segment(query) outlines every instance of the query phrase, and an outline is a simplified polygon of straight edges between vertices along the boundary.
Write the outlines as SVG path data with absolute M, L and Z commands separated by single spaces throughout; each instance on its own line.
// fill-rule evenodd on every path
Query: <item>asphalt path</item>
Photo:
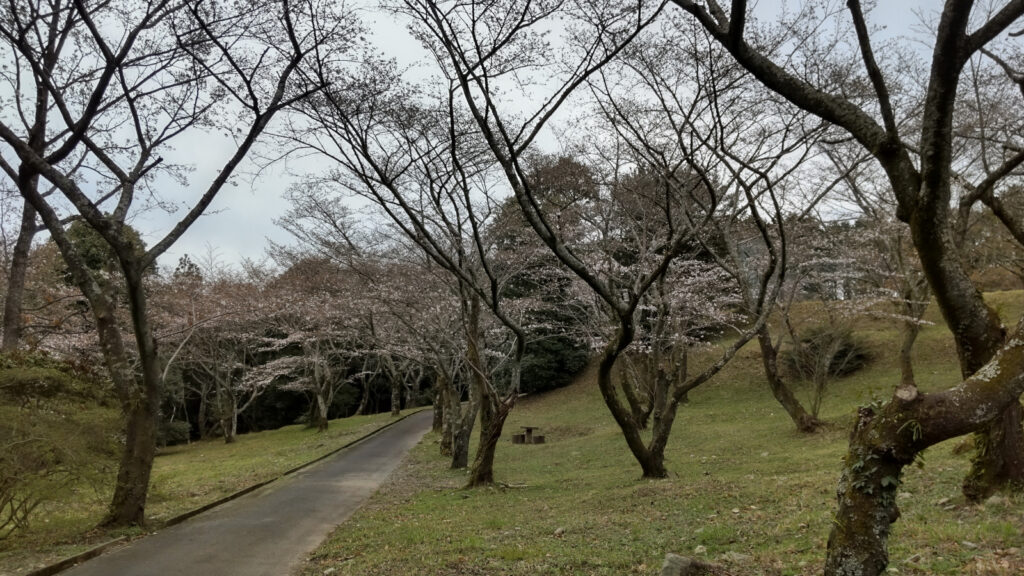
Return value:
M 431 426 L 432 412 L 425 409 L 315 465 L 182 523 L 86 562 L 63 573 L 68 576 L 282 576 L 290 574 L 333 528 L 342 523 L 372 495 L 408 452 Z

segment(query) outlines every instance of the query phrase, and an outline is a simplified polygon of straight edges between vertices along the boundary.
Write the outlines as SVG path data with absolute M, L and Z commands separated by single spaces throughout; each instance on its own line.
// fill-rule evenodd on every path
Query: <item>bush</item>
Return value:
M 854 336 L 852 330 L 847 327 L 818 326 L 805 331 L 794 346 L 783 353 L 783 359 L 788 370 L 797 377 L 813 381 L 823 378 L 827 379 L 846 376 L 855 373 L 869 364 L 871 356 L 867 346 L 859 339 Z
M 162 447 L 171 446 L 188 443 L 191 438 L 191 424 L 187 422 L 179 420 L 173 421 L 162 421 L 158 425 L 156 442 L 158 446 Z
M 102 407 L 99 400 L 104 398 L 104 386 L 78 367 L 42 354 L 20 353 L 0 355 L 0 540 L 28 526 L 33 512 L 43 502 L 60 500 L 72 487 L 84 484 L 96 486 L 107 483 L 116 463 L 119 423 L 116 411 Z

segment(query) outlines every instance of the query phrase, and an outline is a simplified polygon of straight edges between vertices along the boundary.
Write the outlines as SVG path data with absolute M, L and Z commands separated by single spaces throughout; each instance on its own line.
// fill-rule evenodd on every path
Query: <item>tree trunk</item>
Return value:
M 639 427 L 632 417 L 631 411 L 620 403 L 612 377 L 612 372 L 617 359 L 632 341 L 634 332 L 631 322 L 623 319 L 615 338 L 606 345 L 598 366 L 597 381 L 604 400 L 620 429 L 632 454 L 641 467 L 643 478 L 663 478 L 668 475 L 664 465 L 663 459 L 651 454 L 644 442 Z
M 450 379 L 445 378 L 443 382 L 442 393 L 442 400 L 444 404 L 443 411 L 443 424 L 441 437 L 440 454 L 443 456 L 453 456 L 454 434 L 457 427 L 459 408 L 459 402 L 453 389 L 453 384 Z
M 200 439 L 205 440 L 208 436 L 210 432 L 208 428 L 209 424 L 208 419 L 208 408 L 206 398 L 204 394 L 200 393 L 200 399 L 197 414 L 197 428 Z
M 137 525 L 142 526 L 145 521 L 145 506 L 155 450 L 157 411 L 156 402 L 141 397 L 136 407 L 130 410 L 125 424 L 125 443 L 119 465 L 114 494 L 111 500 L 106 517 L 101 521 L 101 526 L 110 527 Z
M 237 421 L 237 402 L 232 394 L 226 391 L 224 399 L 221 404 L 222 410 L 221 424 L 223 437 L 226 444 L 234 443 L 236 439 Z
M 901 386 L 916 386 L 913 365 L 912 353 L 914 344 L 920 332 L 920 325 L 915 322 L 904 322 L 901 329 L 902 334 L 901 345 L 899 355 L 899 363 L 901 378 Z
M 315 427 L 319 433 L 328 430 L 329 425 L 327 415 L 328 406 L 322 390 L 316 390 L 313 409 L 311 416 L 312 418 L 310 423 L 311 427 Z
M 432 432 L 437 433 L 441 432 L 444 426 L 445 397 L 443 388 L 437 380 L 435 379 L 432 409 L 433 413 L 432 428 Z
M 637 392 L 634 379 L 630 375 L 629 360 L 624 356 L 620 356 L 615 364 L 620 367 L 619 372 L 620 385 L 635 422 L 640 429 L 646 429 L 653 406 L 649 398 L 646 402 L 642 401 Z
M 878 576 L 884 572 L 888 563 L 887 540 L 891 526 L 900 516 L 896 500 L 902 469 L 907 462 L 895 459 L 892 453 L 877 446 L 877 439 L 871 439 L 873 410 L 869 408 L 862 408 L 854 431 L 850 440 L 850 450 L 845 458 L 837 492 L 838 509 L 828 541 L 828 552 L 825 568 L 825 576 Z
M 494 409 L 488 426 L 481 425 L 480 443 L 471 472 L 467 487 L 476 487 L 494 484 L 493 465 L 497 446 L 501 436 L 504 423 L 511 410 L 511 406 L 503 403 Z
M 454 418 L 452 448 L 452 458 L 451 469 L 467 468 L 469 462 L 469 449 L 471 435 L 480 411 L 481 401 L 479 392 L 475 386 L 470 385 L 468 406 L 462 411 L 460 399 L 456 393 L 452 392 L 452 401 Z
M 401 410 L 402 384 L 400 380 L 392 375 L 391 394 L 391 416 L 395 417 L 400 416 Z
M 362 382 L 360 403 L 356 412 L 357 415 L 368 415 L 368 407 L 370 394 L 369 393 L 370 386 L 367 379 L 363 378 Z
M 984 431 L 975 435 L 976 451 L 972 461 L 972 467 L 965 479 L 962 488 L 964 494 L 971 502 L 981 502 L 988 498 L 1001 486 L 1010 486 L 1018 489 L 1024 487 L 1024 431 L 1022 431 L 1022 407 L 1019 401 L 1010 405 L 995 424 Z
M 22 317 L 24 290 L 29 261 L 31 246 L 37 230 L 36 211 L 27 200 L 24 204 L 22 218 L 19 234 L 13 249 L 8 276 L 7 292 L 4 299 L 3 335 L 0 347 L 3 351 L 11 351 L 16 349 L 20 343 L 23 333 L 23 321 Z M 36 177 L 30 185 L 35 186 Z
M 879 409 L 865 407 L 860 409 L 850 443 L 837 493 L 839 506 L 829 540 L 825 574 L 829 576 L 877 576 L 883 572 L 887 564 L 886 544 L 890 526 L 899 516 L 895 498 L 903 467 L 911 463 L 927 447 L 971 431 L 985 428 L 998 419 L 1008 405 L 1019 404 L 1018 398 L 1024 390 L 1024 322 L 1020 322 L 1013 339 L 989 363 L 959 385 L 944 391 L 931 394 L 919 394 L 915 387 L 898 388 L 891 400 Z
M 453 433 L 451 452 L 452 457 L 450 469 L 458 469 L 467 468 L 469 461 L 469 453 L 470 439 L 472 428 L 463 426 L 457 426 Z
M 760 349 L 765 375 L 772 393 L 775 398 L 787 413 L 800 432 L 810 433 L 815 431 L 821 426 L 821 422 L 815 417 L 808 413 L 780 376 L 778 368 L 778 351 L 774 346 L 771 340 L 771 336 L 766 326 L 759 331 L 757 337 Z
M 141 369 L 141 387 L 132 386 L 127 396 L 127 417 L 125 450 L 122 457 L 115 490 L 107 517 L 102 521 L 105 526 L 143 525 L 145 521 L 145 506 L 153 463 L 155 457 L 156 433 L 161 395 L 161 374 L 157 352 L 157 345 L 147 318 L 145 291 L 141 279 L 141 271 L 130 268 L 123 263 L 133 326 Z M 127 361 L 122 352 L 120 363 L 130 378 Z M 117 330 L 111 318 L 106 330 Z

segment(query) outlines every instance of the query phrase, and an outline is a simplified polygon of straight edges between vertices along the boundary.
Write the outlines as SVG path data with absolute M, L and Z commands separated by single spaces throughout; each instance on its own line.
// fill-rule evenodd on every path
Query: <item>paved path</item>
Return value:
M 411 447 L 416 444 L 430 427 L 432 412 L 424 410 L 318 464 L 175 526 L 84 563 L 62 574 L 69 576 L 285 576 L 292 572 L 333 528 L 345 520 L 372 495 Z

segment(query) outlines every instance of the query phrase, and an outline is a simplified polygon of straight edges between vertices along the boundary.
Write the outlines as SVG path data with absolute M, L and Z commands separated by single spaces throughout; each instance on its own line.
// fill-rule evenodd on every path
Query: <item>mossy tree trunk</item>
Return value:
M 844 462 L 837 492 L 838 508 L 829 539 L 825 575 L 830 576 L 877 576 L 884 573 L 888 564 L 887 543 L 891 525 L 900 515 L 896 500 L 903 470 L 927 447 L 999 421 L 1006 405 L 1014 403 L 1024 390 L 1024 323 L 1021 323 L 1009 343 L 987 364 L 958 386 L 940 393 L 922 394 L 912 387 L 900 387 L 890 401 L 880 407 L 861 407 Z

